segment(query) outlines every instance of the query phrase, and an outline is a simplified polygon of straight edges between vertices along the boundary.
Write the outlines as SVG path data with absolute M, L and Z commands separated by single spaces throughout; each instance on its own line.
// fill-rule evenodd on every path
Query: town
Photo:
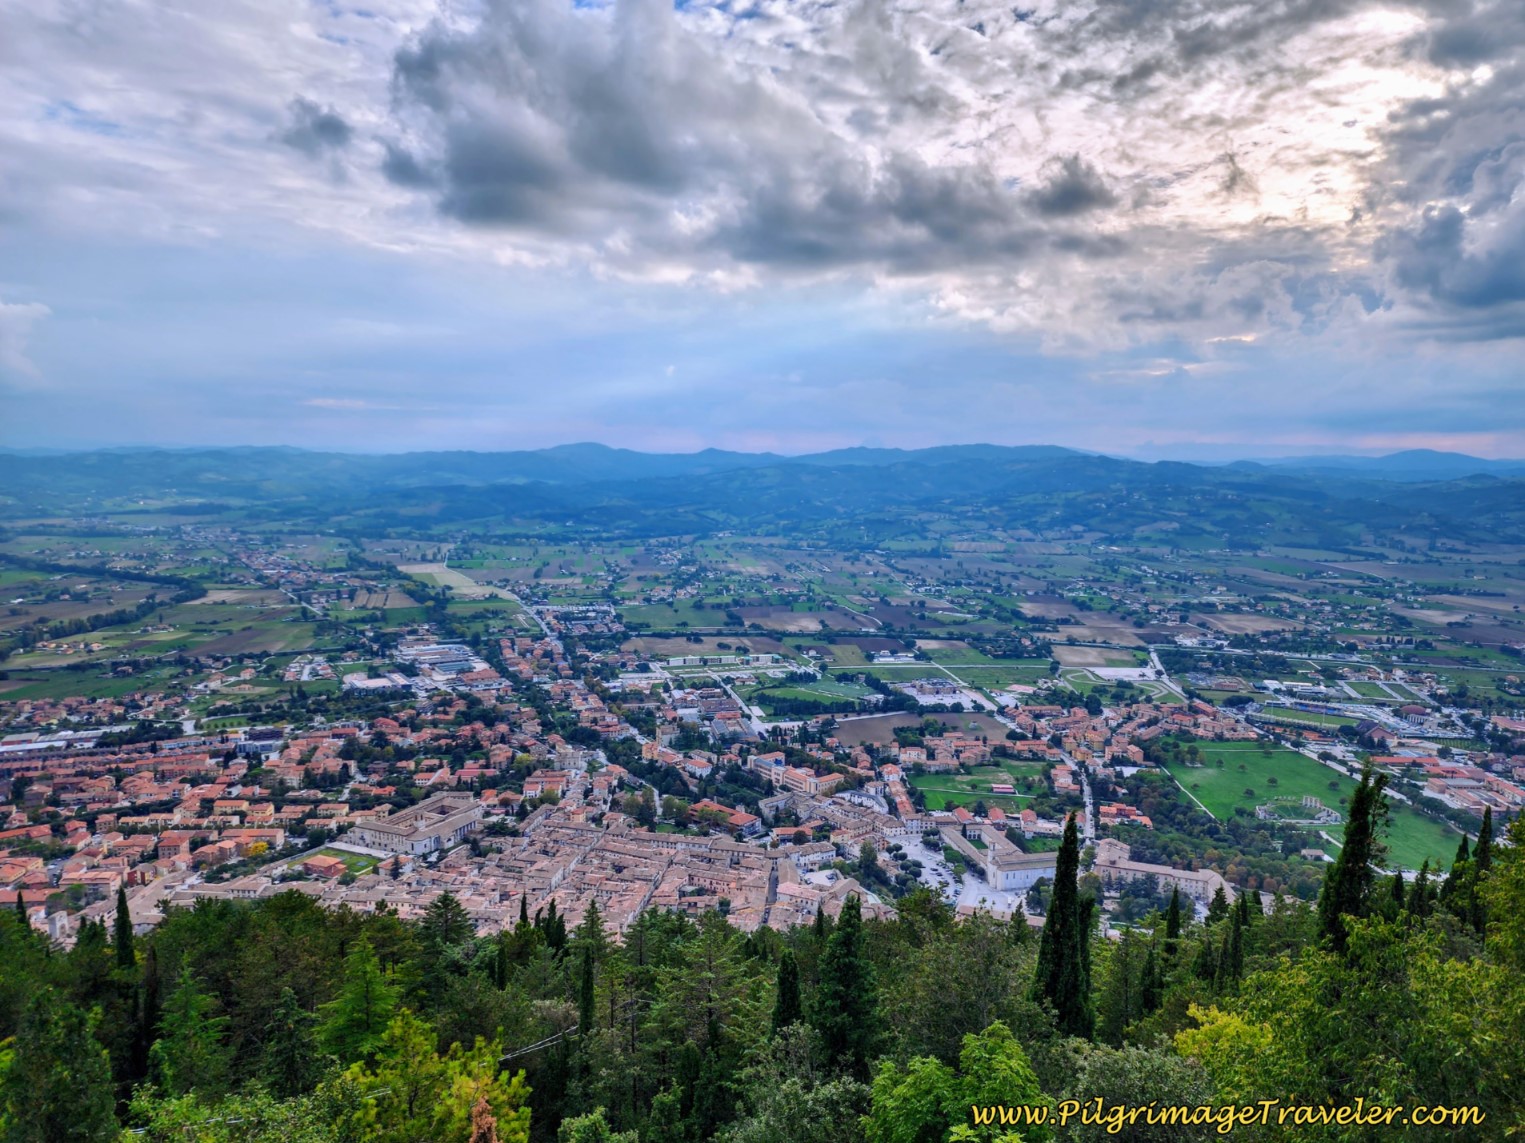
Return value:
M 1042 925 L 1065 817 L 1076 814 L 1110 936 L 1117 937 L 1175 890 L 1204 913 L 1216 894 L 1312 900 L 1338 850 L 1348 799 L 1366 767 L 1387 775 L 1392 803 L 1386 869 L 1440 876 L 1486 812 L 1504 822 L 1525 807 L 1525 729 L 1512 662 L 1525 640 L 1509 594 L 1434 592 L 1424 578 L 1477 573 L 1459 554 L 1424 565 L 1333 563 L 1266 551 L 1223 557 L 1015 539 L 949 560 L 868 550 L 837 552 L 725 535 L 694 543 L 485 546 L 472 540 L 343 542 L 189 523 L 77 540 L 10 538 L 2 553 L 13 645 L 0 691 L 0 898 L 65 947 L 85 921 L 114 922 L 121 888 L 139 933 L 203 899 L 259 899 L 294 890 L 329 906 L 419 918 L 442 893 L 459 900 L 483 935 L 552 908 L 575 926 L 593 905 L 616 933 L 652 909 L 720 913 L 742 932 L 807 924 L 854 896 L 883 918 L 912 887 L 925 887 L 958 911 Z M 1513 639 L 1490 650 L 1466 640 L 1468 622 Z

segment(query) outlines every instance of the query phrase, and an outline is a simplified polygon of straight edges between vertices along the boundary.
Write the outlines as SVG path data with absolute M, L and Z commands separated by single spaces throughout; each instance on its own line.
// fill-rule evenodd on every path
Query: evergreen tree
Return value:
M 218 1003 L 201 989 L 188 966 L 183 967 L 176 987 L 166 1000 L 159 1028 L 159 1038 L 150 1049 L 150 1072 L 156 1086 L 167 1094 L 179 1096 L 194 1092 L 204 1098 L 215 1098 L 224 1092 L 231 1055 L 224 1041 L 229 1018 L 215 1014 Z
M 1095 904 L 1089 897 L 1081 901 L 1078 888 L 1079 846 L 1075 815 L 1070 814 L 1057 858 L 1052 898 L 1040 939 L 1036 973 L 1031 992 L 1032 998 L 1053 1007 L 1059 1029 L 1066 1034 L 1089 1038 L 1094 1028 L 1094 1013 L 1091 1002 L 1088 957 L 1089 934 L 1085 931 Z
M 0 1070 L 0 1125 L 5 1143 L 99 1143 L 119 1138 L 119 1131 L 114 1115 L 111 1074 L 107 1054 L 95 1037 L 92 1017 L 49 987 L 42 987 L 28 1002 L 5 1067 Z
M 1493 852 L 1492 837 L 1493 830 L 1491 808 L 1486 806 L 1478 837 L 1472 853 L 1470 882 L 1467 888 L 1468 912 L 1467 918 L 1478 935 L 1485 934 L 1487 927 L 1486 895 L 1481 887 L 1491 873 Z
M 1207 912 L 1206 921 L 1209 926 L 1215 925 L 1225 919 L 1229 912 L 1229 906 L 1224 887 L 1220 884 L 1215 890 Z
M 120 885 L 117 892 L 116 911 L 114 925 L 114 941 L 116 962 L 119 967 L 129 969 L 135 967 L 135 956 L 133 938 L 133 929 L 125 887 Z
M 802 1016 L 799 976 L 797 961 L 792 950 L 786 949 L 780 959 L 777 977 L 776 998 L 771 1023 L 771 1034 L 776 1037 L 783 1029 L 800 1021 Z
M 361 937 L 351 948 L 345 959 L 343 981 L 338 997 L 322 1007 L 324 1020 L 318 1036 L 323 1047 L 345 1064 L 368 1056 L 385 1032 L 397 1008 L 398 996 L 383 972 L 370 942 Z
M 475 929 L 468 913 L 452 893 L 444 892 L 434 899 L 426 909 L 421 925 L 424 940 L 440 951 L 459 945 L 473 938 Z
M 310 1091 L 321 1076 L 313 1027 L 316 1019 L 299 1004 L 295 994 L 288 986 L 281 990 L 272 1018 L 266 1026 L 261 1050 L 260 1075 L 272 1093 L 280 1098 L 291 1098 Z
M 1193 975 L 1203 982 L 1211 984 L 1216 978 L 1218 960 L 1214 953 L 1211 934 L 1204 934 L 1198 946 L 1192 967 Z
M 581 949 L 578 976 L 578 992 L 579 1034 L 587 1043 L 594 1030 L 596 1017 L 595 990 L 595 954 L 592 946 L 584 944 Z
M 819 980 L 810 1022 L 820 1035 L 822 1050 L 828 1066 L 839 1068 L 861 1082 L 868 1080 L 868 1066 L 879 1029 L 878 996 L 874 970 L 865 950 L 859 897 L 849 894 L 821 957 L 818 970 Z
M 1173 960 L 1177 952 L 1178 944 L 1182 929 L 1182 912 L 1179 886 L 1173 886 L 1170 902 L 1166 913 L 1165 924 L 1165 937 L 1164 952 L 1167 960 Z
M 1426 857 L 1423 861 L 1413 884 L 1406 893 L 1406 903 L 1408 911 L 1416 917 L 1428 916 L 1432 902 L 1433 892 L 1430 876 L 1429 861 Z
M 1467 913 L 1467 903 L 1465 899 L 1465 890 L 1471 879 L 1471 860 L 1468 837 L 1464 834 L 1460 841 L 1450 869 L 1439 890 L 1438 899 L 1440 904 L 1460 917 Z
M 1327 872 L 1318 905 L 1321 932 L 1336 951 L 1343 952 L 1347 942 L 1346 919 L 1366 914 L 1373 879 L 1373 865 L 1381 862 L 1386 854 L 1379 836 L 1386 820 L 1385 774 L 1374 774 L 1369 765 L 1363 772 L 1361 781 L 1351 798 L 1341 852 Z
M 1139 1001 L 1139 1007 L 1142 1014 L 1146 1015 L 1158 1010 L 1162 1002 L 1164 993 L 1164 980 L 1160 962 L 1154 943 L 1151 942 L 1146 955 L 1142 976 Z

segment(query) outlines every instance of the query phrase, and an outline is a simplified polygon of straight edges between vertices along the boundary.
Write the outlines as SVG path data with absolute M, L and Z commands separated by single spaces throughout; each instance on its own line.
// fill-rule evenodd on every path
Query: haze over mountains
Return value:
M 1125 539 L 1238 545 L 1313 535 L 1340 549 L 1383 535 L 1412 542 L 1490 543 L 1525 538 L 1525 464 L 1419 451 L 1384 457 L 1315 457 L 1213 465 L 1128 460 L 1052 446 L 960 445 L 917 450 L 855 448 L 795 457 L 710 450 L 685 454 L 644 453 L 590 443 L 516 452 L 429 452 L 375 455 L 324 453 L 285 448 L 100 451 L 57 455 L 0 455 L 0 512 L 9 519 L 102 511 L 229 513 L 248 521 L 271 513 L 315 527 L 482 523 L 508 531 L 670 535 L 732 529 L 831 529 L 835 540 L 882 541 L 914 517 L 920 527 L 935 516 L 1045 532 L 1063 528 Z

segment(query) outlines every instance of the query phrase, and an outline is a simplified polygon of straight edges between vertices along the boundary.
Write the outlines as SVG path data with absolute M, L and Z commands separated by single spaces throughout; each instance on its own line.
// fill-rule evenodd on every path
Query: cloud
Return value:
M 1309 338 L 1479 340 L 1514 335 L 1518 294 L 1525 5 L 1513 0 L 1031 0 L 1019 6 L 989 0 L 483 0 L 471 5 L 385 0 L 357 9 L 284 0 L 233 0 L 204 11 L 101 4 L 81 35 L 72 0 L 42 0 L 16 15 L 0 48 L 0 146 L 18 158 L 0 177 L 0 222 L 205 243 L 282 222 L 287 236 L 324 231 L 360 245 L 596 279 L 754 292 L 832 284 L 888 307 L 919 299 L 934 321 L 986 326 L 1067 353 L 1254 336 L 1260 344 Z
M 1244 328 L 1296 336 L 1363 312 L 1375 286 L 1367 264 L 1380 231 L 1367 214 L 1380 124 L 1418 93 L 1440 92 L 1440 66 L 1412 47 L 1423 20 L 1410 6 L 1300 0 L 1241 6 L 1216 0 L 1150 0 L 1022 10 L 969 0 L 845 4 L 758 0 L 742 11 L 728 4 L 627 0 L 599 7 L 548 0 L 485 0 L 479 21 L 434 20 L 395 54 L 392 123 L 380 169 L 395 187 L 427 195 L 441 219 L 543 255 L 583 261 L 615 276 L 788 282 L 834 274 L 922 291 L 946 314 L 1041 336 L 1050 347 L 1238 335 Z M 1223 298 L 1224 278 L 1263 285 L 1264 296 Z
M 349 145 L 353 137 L 353 129 L 333 108 L 325 108 L 304 97 L 298 97 L 290 103 L 290 122 L 279 138 L 286 145 L 312 157 L 343 150 Z
M 16 388 L 31 388 L 43 382 L 41 373 L 27 355 L 28 341 L 35 325 L 52 313 L 48 306 L 38 303 L 0 303 L 0 382 Z

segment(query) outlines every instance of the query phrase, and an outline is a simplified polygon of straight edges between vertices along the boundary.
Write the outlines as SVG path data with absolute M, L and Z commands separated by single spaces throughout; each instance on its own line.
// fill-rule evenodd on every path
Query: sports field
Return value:
M 1303 754 L 1283 748 L 1274 748 L 1266 755 L 1257 743 L 1222 743 L 1200 742 L 1204 763 L 1201 767 L 1167 766 L 1167 771 L 1217 819 L 1228 818 L 1239 805 L 1253 813 L 1255 806 L 1279 797 L 1317 796 L 1327 807 L 1346 813 L 1342 798 L 1347 800 L 1357 783 Z M 1426 817 L 1405 804 L 1393 801 L 1387 841 L 1393 861 L 1414 870 L 1428 857 L 1432 868 L 1450 865 L 1461 835 L 1449 826 Z M 1342 835 L 1342 825 L 1328 827 L 1326 832 L 1338 840 Z

